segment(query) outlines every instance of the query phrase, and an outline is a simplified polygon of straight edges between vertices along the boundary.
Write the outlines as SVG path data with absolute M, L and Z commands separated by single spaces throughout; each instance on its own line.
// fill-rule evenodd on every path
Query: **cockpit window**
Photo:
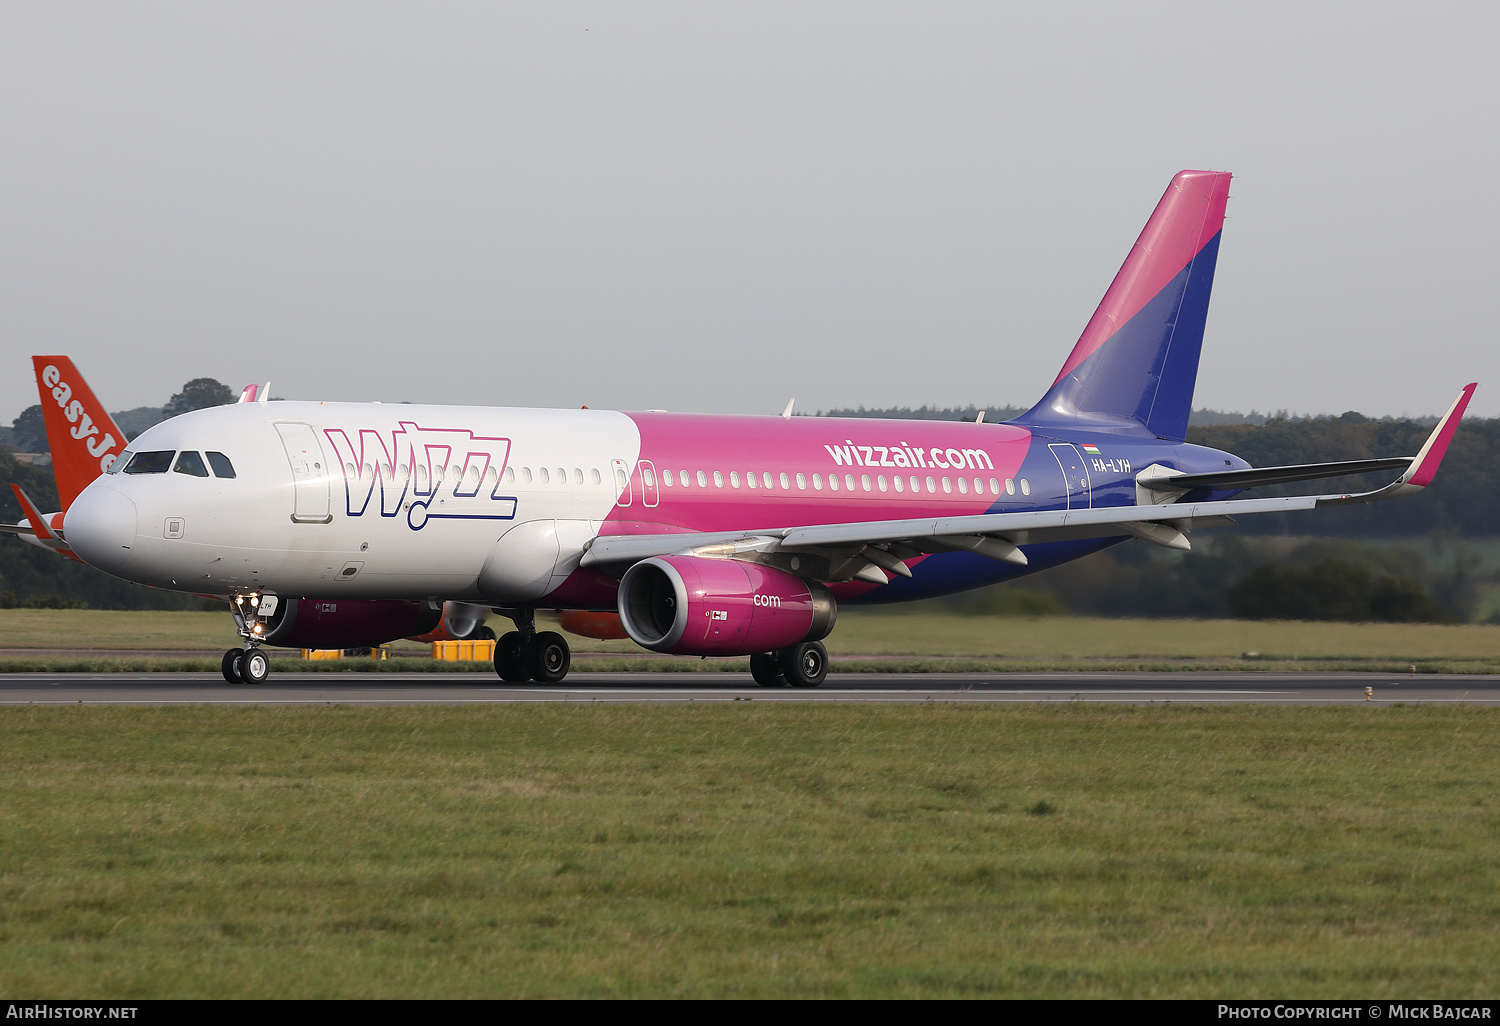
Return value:
M 208 470 L 200 454 L 195 451 L 183 451 L 179 454 L 174 468 L 175 472 L 192 476 L 205 478 L 209 476 Z
M 131 460 L 135 454 L 133 450 L 126 449 L 110 463 L 109 467 L 105 469 L 104 474 L 118 474 Z
M 172 463 L 173 451 L 163 451 L 141 452 L 136 454 L 125 467 L 124 473 L 133 475 L 142 474 L 159 474 L 167 472 Z
M 227 456 L 219 452 L 210 451 L 206 453 L 208 461 L 216 477 L 231 479 L 237 477 L 232 464 Z

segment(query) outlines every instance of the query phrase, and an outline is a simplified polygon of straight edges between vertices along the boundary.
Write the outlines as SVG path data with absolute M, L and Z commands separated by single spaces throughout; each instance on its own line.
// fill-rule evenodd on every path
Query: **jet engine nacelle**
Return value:
M 632 566 L 622 578 L 619 589 L 620 618 L 631 639 L 649 650 L 679 654 L 730 656 L 761 653 L 828 636 L 836 620 L 836 604 L 828 588 L 777 569 L 732 559 L 691 556 L 651 557 Z
M 282 599 L 260 639 L 268 644 L 280 647 L 334 649 L 371 647 L 430 631 L 438 625 L 443 613 L 441 605 L 415 601 L 379 600 L 335 600 Z

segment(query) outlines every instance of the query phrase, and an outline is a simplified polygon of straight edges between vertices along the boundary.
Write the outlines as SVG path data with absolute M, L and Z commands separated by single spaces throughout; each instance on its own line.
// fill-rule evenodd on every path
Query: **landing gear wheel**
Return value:
M 757 684 L 763 687 L 786 687 L 788 682 L 779 664 L 775 653 L 760 653 L 751 655 L 750 660 L 750 670 L 753 678 Z
M 245 684 L 242 674 L 243 649 L 229 649 L 225 654 L 221 662 L 221 671 L 224 678 L 230 684 Z
M 543 632 L 534 636 L 526 652 L 526 660 L 532 679 L 541 683 L 557 683 L 564 679 L 571 666 L 571 654 L 567 642 L 560 634 L 553 632 Z
M 264 684 L 269 676 L 269 660 L 266 654 L 258 649 L 253 649 L 243 654 L 241 665 L 241 673 L 245 684 L 255 685 Z
M 818 687 L 826 677 L 828 666 L 826 649 L 821 642 L 806 642 L 777 651 L 778 661 L 788 684 L 794 687 L 807 688 Z
M 500 678 L 506 682 L 519 683 L 526 682 L 530 677 L 530 670 L 527 666 L 525 636 L 516 630 L 505 634 L 497 641 L 494 652 L 494 663 L 496 671 Z

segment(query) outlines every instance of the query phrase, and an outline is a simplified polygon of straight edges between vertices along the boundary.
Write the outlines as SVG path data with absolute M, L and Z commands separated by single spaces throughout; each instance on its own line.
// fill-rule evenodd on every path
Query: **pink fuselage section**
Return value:
M 640 430 L 640 454 L 624 494 L 601 527 L 601 535 L 770 530 L 792 526 L 979 514 L 991 511 L 1007 499 L 1006 483 L 1016 476 L 1030 448 L 1032 433 L 1018 426 L 954 422 L 634 413 L 628 415 Z M 584 606 L 612 606 L 618 581 L 599 571 L 585 568 L 575 572 L 546 601 Z M 852 581 L 833 588 L 840 600 L 852 599 L 878 586 Z

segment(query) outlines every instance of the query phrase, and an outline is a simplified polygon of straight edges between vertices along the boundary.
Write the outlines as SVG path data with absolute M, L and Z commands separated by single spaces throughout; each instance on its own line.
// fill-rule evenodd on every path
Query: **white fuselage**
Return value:
M 577 566 L 578 555 L 618 500 L 618 474 L 628 474 L 640 452 L 640 433 L 629 417 L 616 412 L 334 403 L 245 403 L 191 413 L 155 426 L 136 439 L 111 472 L 93 483 L 68 514 L 71 533 L 91 540 L 90 562 L 117 575 L 154 586 L 215 595 L 262 588 L 314 598 L 449 598 L 501 603 L 536 599 Z M 131 473 L 133 456 L 153 452 L 221 454 L 232 463 L 233 478 L 179 472 Z

